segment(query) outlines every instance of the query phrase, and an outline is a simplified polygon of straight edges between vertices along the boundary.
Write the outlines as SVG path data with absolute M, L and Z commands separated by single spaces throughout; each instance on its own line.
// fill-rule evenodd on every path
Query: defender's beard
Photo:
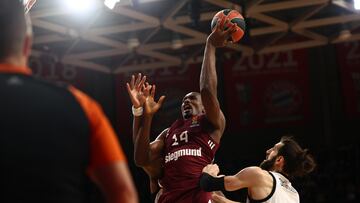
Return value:
M 276 156 L 268 160 L 264 160 L 260 165 L 260 169 L 261 168 L 264 170 L 271 171 L 273 168 L 277 157 Z

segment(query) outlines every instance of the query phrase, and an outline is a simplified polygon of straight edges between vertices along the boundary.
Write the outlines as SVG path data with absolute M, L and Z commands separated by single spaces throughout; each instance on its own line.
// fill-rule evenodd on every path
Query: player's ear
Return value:
M 276 159 L 276 163 L 281 164 L 285 163 L 284 162 L 284 157 L 282 156 L 278 156 Z

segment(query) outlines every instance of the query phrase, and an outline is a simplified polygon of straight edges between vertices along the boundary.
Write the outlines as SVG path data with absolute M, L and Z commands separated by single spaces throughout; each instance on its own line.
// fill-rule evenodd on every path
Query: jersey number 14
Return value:
M 187 143 L 188 141 L 188 131 L 185 131 L 181 133 L 179 137 L 179 139 L 175 133 L 172 138 L 174 141 L 172 145 L 172 146 L 176 146 L 179 145 L 179 142 L 183 142 Z

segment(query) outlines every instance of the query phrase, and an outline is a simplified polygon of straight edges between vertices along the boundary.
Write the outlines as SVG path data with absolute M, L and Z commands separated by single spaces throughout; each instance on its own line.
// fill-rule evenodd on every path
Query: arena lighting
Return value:
M 105 0 L 101 0 L 103 1 L 105 6 L 111 10 L 112 10 L 117 6 L 135 6 L 136 3 L 144 3 L 139 1 L 141 0 Z M 155 0 L 157 1 L 159 0 Z
M 337 37 L 341 40 L 345 40 L 349 39 L 352 35 L 351 31 L 347 29 L 346 30 L 342 30 L 339 34 L 339 37 Z
M 128 49 L 133 50 L 138 47 L 139 47 L 140 43 L 139 39 L 137 37 L 133 36 L 129 38 L 127 43 Z
M 177 33 L 173 33 L 173 37 L 171 45 L 172 49 L 176 50 L 181 48 L 183 47 L 183 43 L 180 37 Z
M 354 0 L 354 7 L 356 10 L 360 10 L 360 0 Z
M 176 50 L 179 49 L 181 49 L 183 47 L 183 43 L 181 39 L 175 39 L 173 40 L 172 41 L 172 45 L 171 43 L 172 49 Z
M 110 9 L 114 9 L 115 5 L 119 2 L 121 1 L 119 0 L 105 0 L 104 5 L 105 3 L 105 7 L 106 6 Z
M 75 12 L 88 12 L 95 8 L 95 0 L 65 0 L 65 5 L 66 3 L 67 8 Z
M 341 27 L 338 37 L 338 39 L 343 40 L 343 41 L 349 39 L 352 35 L 351 30 L 351 26 L 348 24 L 342 24 Z

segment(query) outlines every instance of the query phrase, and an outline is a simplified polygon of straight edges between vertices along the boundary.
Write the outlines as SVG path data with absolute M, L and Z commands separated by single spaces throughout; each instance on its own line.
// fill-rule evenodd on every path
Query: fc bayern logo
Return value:
M 275 82 L 269 85 L 269 86 L 265 92 L 265 104 L 267 111 L 269 114 L 282 116 L 290 115 L 298 111 L 300 106 L 301 106 L 302 101 L 302 97 L 301 93 L 297 87 L 292 83 L 288 81 L 281 81 L 279 82 Z

